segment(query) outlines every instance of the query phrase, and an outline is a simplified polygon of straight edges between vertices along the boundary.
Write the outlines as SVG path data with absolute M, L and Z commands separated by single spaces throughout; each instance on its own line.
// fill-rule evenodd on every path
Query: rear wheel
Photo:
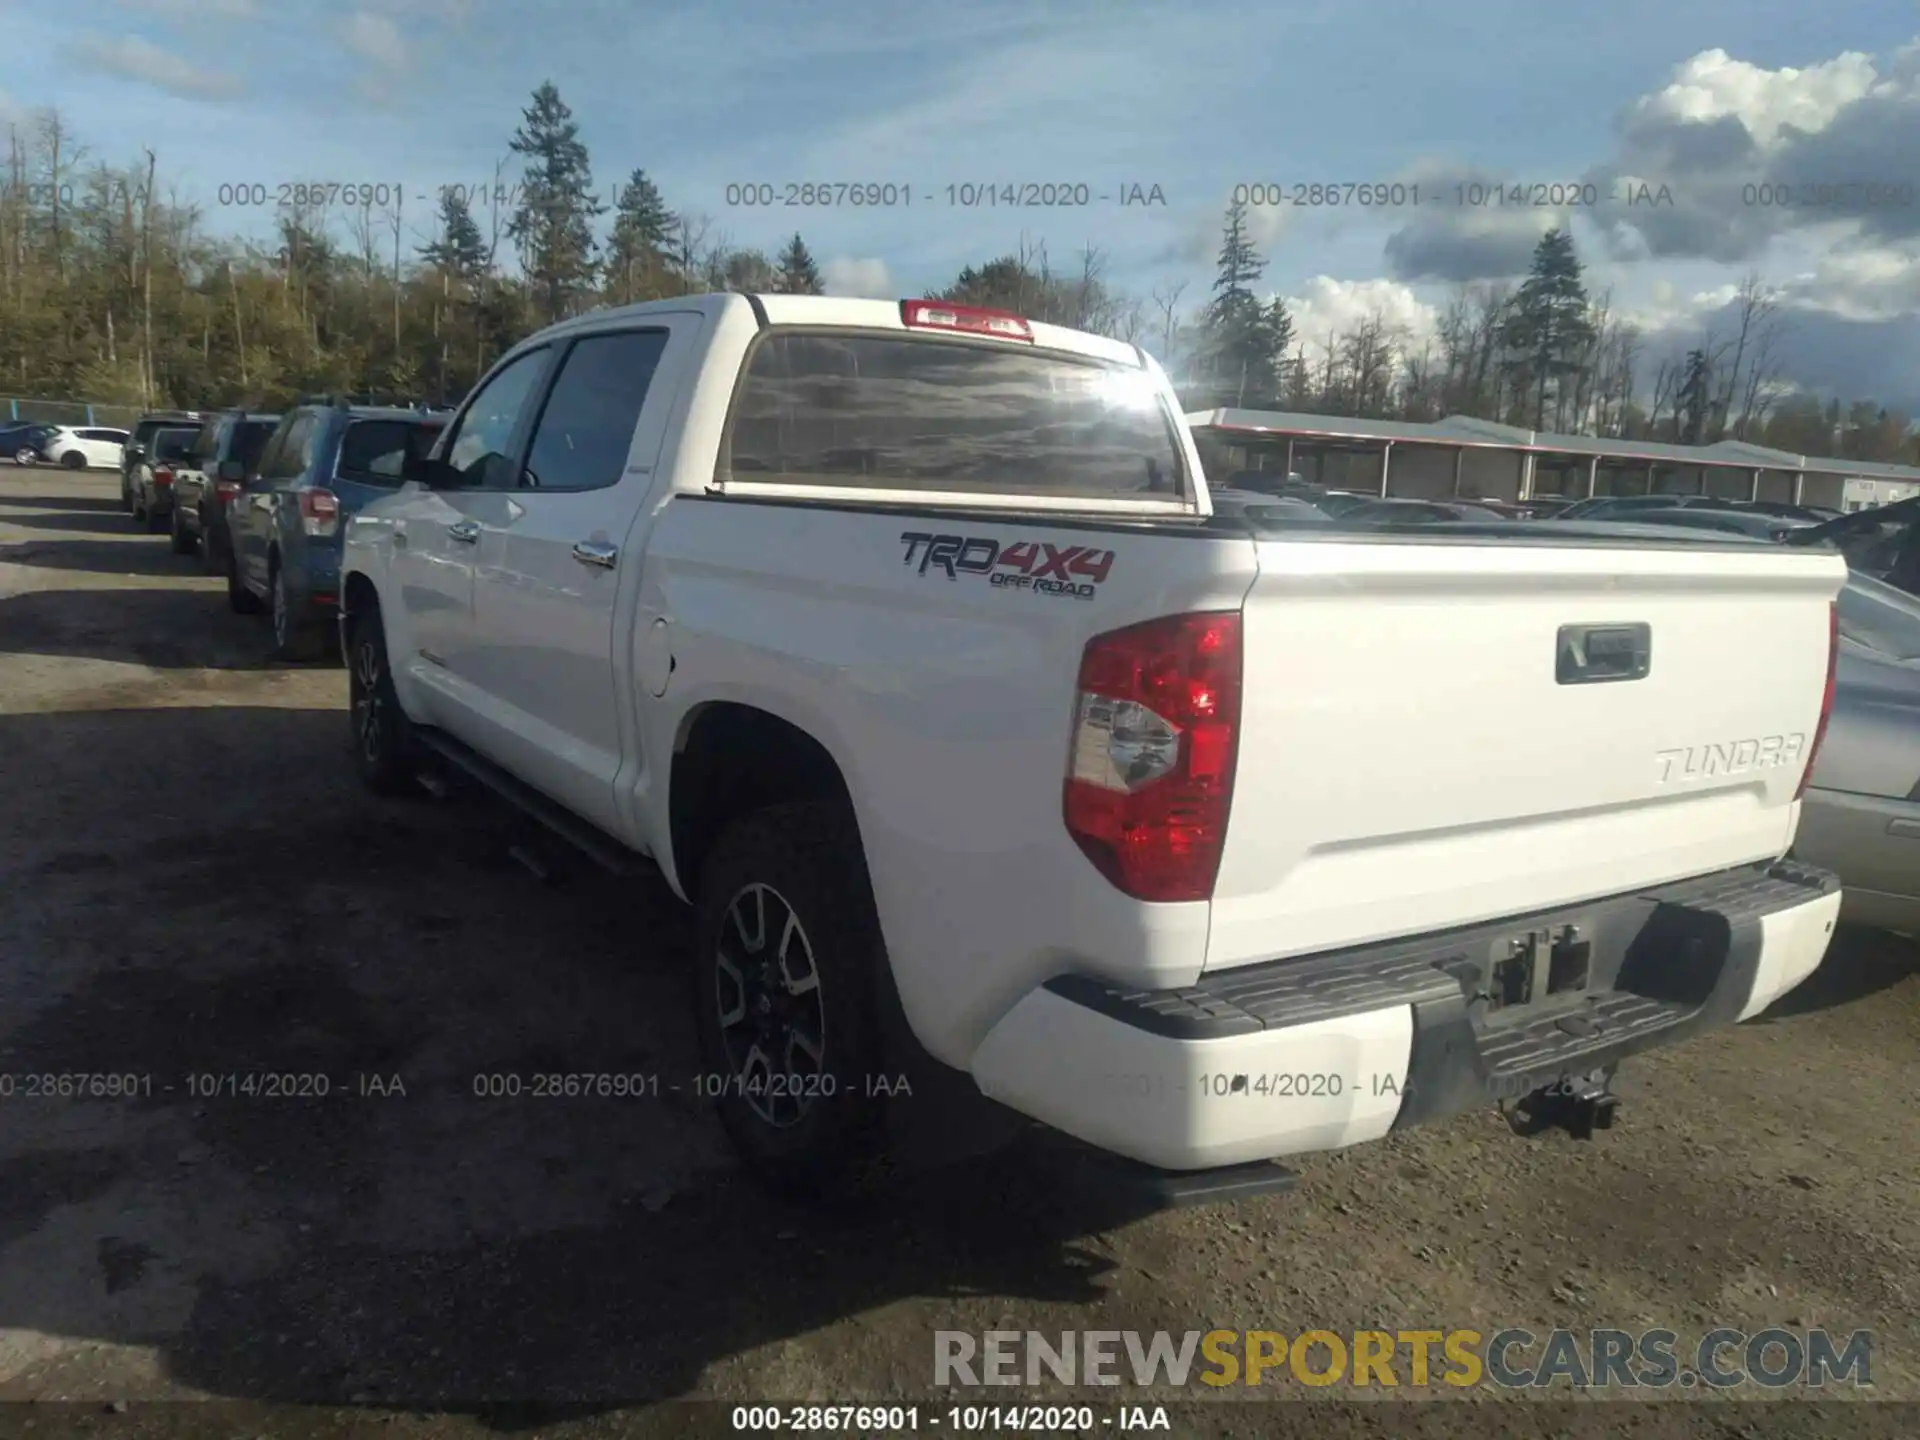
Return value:
M 121 478 L 121 506 L 124 511 L 131 513 L 133 502 L 130 473 L 123 471 Z
M 257 614 L 261 608 L 260 601 L 245 584 L 241 577 L 237 554 L 230 546 L 227 551 L 227 563 L 226 570 L 228 602 L 231 610 L 236 613 L 246 615 Z
M 68 451 L 62 458 L 61 463 L 63 467 L 72 470 L 81 470 L 86 468 L 87 463 L 85 455 L 78 451 Z
M 177 504 L 170 510 L 170 545 L 173 553 L 183 555 L 192 554 L 196 544 L 194 535 L 186 529 L 181 508 Z
M 143 484 L 137 481 L 132 484 L 129 511 L 136 524 L 145 527 L 148 521 L 146 492 Z
M 274 639 L 273 658 L 291 661 L 308 661 L 320 658 L 325 648 L 325 634 L 303 614 L 287 585 L 283 568 L 276 562 L 271 566 L 269 578 L 270 598 L 270 616 Z
M 167 528 L 169 521 L 168 513 L 159 508 L 151 491 L 146 490 L 142 517 L 145 529 L 151 533 L 158 534 Z
M 873 1176 L 881 1139 L 875 1099 L 867 1093 L 879 1056 L 878 967 L 886 963 L 856 828 L 839 806 L 812 803 L 774 806 L 737 821 L 722 834 L 701 872 L 697 896 L 696 1020 L 710 1095 L 734 1144 L 760 1179 L 778 1193 L 820 1198 L 857 1189 Z
M 378 795 L 405 794 L 413 789 L 416 761 L 409 723 L 398 702 L 392 682 L 381 616 L 377 608 L 370 608 L 355 616 L 347 646 L 353 748 L 356 770 L 364 787 Z
M 200 511 L 200 549 L 204 573 L 210 576 L 221 575 L 226 572 L 226 560 L 223 547 L 219 539 L 219 534 L 205 508 Z
M 17 465 L 25 467 L 33 466 L 38 460 L 38 454 L 33 448 L 24 446 L 16 450 L 13 457 Z

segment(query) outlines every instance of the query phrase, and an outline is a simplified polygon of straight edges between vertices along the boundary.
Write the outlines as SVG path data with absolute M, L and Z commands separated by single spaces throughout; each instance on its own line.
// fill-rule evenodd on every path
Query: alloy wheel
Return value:
M 798 1123 L 832 1083 L 824 1067 L 825 1018 L 820 976 L 809 937 L 792 907 L 773 887 L 756 883 L 741 888 L 728 905 L 715 960 L 715 993 L 722 1042 L 731 1068 L 733 1088 L 761 1120 L 782 1130 Z
M 382 747 L 382 727 L 386 718 L 380 689 L 381 661 L 377 648 L 371 640 L 363 640 L 356 646 L 352 674 L 352 705 L 355 727 L 363 758 L 370 764 L 378 764 Z

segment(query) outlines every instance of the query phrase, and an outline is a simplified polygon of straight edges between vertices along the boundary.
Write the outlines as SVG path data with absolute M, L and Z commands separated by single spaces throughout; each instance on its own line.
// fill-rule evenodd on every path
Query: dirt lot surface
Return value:
M 689 928 L 661 887 L 589 874 L 544 886 L 506 854 L 517 824 L 479 803 L 377 802 L 359 792 L 346 764 L 343 671 L 269 666 L 263 625 L 228 612 L 222 586 L 119 513 L 115 479 L 0 467 L 0 1074 L 17 1078 L 0 1105 L 0 1401 L 0 1431 L 152 1433 L 211 1416 L 232 1434 L 409 1433 L 612 1433 L 616 1420 L 691 1430 L 695 1412 L 644 1407 L 684 1397 L 842 1402 L 932 1397 L 933 1330 L 1478 1328 L 1872 1329 L 1873 1394 L 1920 1401 L 1920 974 L 1907 941 L 1843 931 L 1821 974 L 1760 1021 L 1627 1066 L 1620 1126 L 1593 1142 L 1514 1136 L 1492 1111 L 1302 1164 L 1295 1192 L 1188 1211 L 1117 1215 L 1090 1201 L 1064 1157 L 1024 1151 L 917 1180 L 857 1213 L 817 1214 L 778 1206 L 739 1177 L 713 1120 L 677 1080 L 695 1070 L 682 974 Z M 1316 1433 L 1493 1433 L 1460 1405 L 1349 1407 L 1285 1378 L 1257 1405 L 1238 1389 L 1176 1413 L 1174 1433 L 1278 1433 L 1307 1419 Z M 1631 1433 L 1839 1433 L 1802 1398 L 1740 1408 L 1694 1401 L 1633 1408 Z M 647 1099 L 480 1099 L 473 1077 L 557 1071 L 663 1076 Z M 195 1094 L 193 1076 L 327 1076 L 326 1099 Z M 27 1097 L 25 1077 L 49 1073 L 138 1076 L 133 1099 Z M 213 1409 L 143 1404 L 211 1396 Z

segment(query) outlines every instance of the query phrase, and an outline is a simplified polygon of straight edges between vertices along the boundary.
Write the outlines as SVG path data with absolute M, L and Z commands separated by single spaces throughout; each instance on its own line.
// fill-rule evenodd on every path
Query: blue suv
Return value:
M 369 502 L 400 487 L 410 470 L 425 456 L 452 412 L 358 404 L 340 398 L 299 404 L 286 413 L 260 453 L 256 466 L 226 503 L 228 599 L 232 610 L 247 615 L 265 610 L 272 618 L 275 658 L 290 660 L 317 659 L 330 645 L 337 617 L 339 560 L 348 519 Z

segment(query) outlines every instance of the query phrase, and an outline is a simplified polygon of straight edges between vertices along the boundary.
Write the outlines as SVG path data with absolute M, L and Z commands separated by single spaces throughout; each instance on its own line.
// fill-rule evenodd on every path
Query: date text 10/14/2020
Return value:
M 1151 1072 L 1106 1072 L 1098 1078 L 1103 1087 L 1143 1099 L 1192 1096 L 1236 1102 L 1401 1097 L 1411 1094 L 1416 1086 L 1411 1077 L 1389 1072 L 1349 1075 L 1338 1072 L 1224 1072 L 1206 1072 L 1197 1076 L 1156 1074 Z M 1489 1099 L 1517 1101 L 1542 1092 L 1572 1097 L 1585 1093 L 1597 1077 L 1551 1072 L 1491 1077 L 1488 1082 Z
M 1076 1404 L 957 1405 L 939 1409 L 912 1404 L 868 1405 L 795 1405 L 737 1405 L 731 1412 L 731 1429 L 736 1432 L 889 1434 L 936 1433 L 1070 1433 L 1108 1431 L 1171 1431 L 1171 1423 L 1165 1406 L 1132 1404 L 1107 1407 Z

